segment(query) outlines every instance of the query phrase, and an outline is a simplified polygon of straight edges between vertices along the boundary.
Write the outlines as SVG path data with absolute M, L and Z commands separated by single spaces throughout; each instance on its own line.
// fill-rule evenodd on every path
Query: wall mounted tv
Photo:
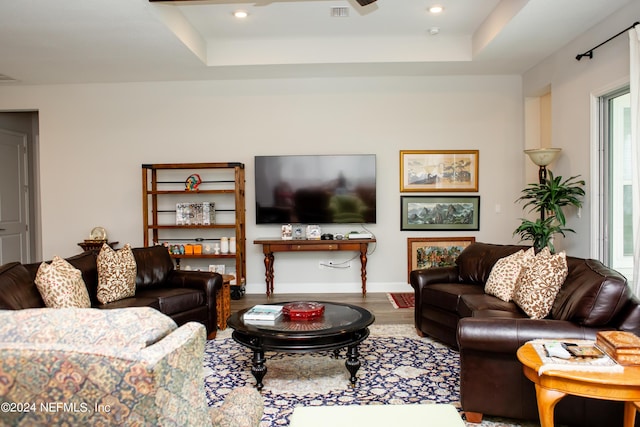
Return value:
M 255 156 L 256 224 L 285 224 L 289 223 L 316 224 L 376 223 L 376 157 L 372 154 L 365 155 L 298 155 L 276 156 Z

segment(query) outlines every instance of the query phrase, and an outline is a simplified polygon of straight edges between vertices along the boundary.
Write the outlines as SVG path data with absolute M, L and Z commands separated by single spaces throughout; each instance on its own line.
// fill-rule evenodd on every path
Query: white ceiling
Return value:
M 147 0 L 5 0 L 0 2 L 0 79 L 3 85 L 252 78 L 449 74 L 521 74 L 550 54 L 632 0 L 382 0 L 362 8 L 355 0 L 212 0 L 151 3 Z M 334 18 L 330 16 L 331 7 L 348 7 L 350 16 Z M 426 10 L 433 4 L 441 4 L 445 11 L 436 17 Z M 240 8 L 250 13 L 246 19 L 238 20 L 231 14 Z M 439 27 L 438 35 L 428 34 L 431 27 Z

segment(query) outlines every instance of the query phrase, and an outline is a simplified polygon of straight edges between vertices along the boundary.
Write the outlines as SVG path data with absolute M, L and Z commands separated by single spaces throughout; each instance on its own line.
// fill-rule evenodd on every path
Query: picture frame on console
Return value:
M 410 271 L 454 265 L 458 255 L 468 246 L 475 242 L 475 237 L 413 237 L 407 238 L 407 257 L 408 263 L 407 282 L 410 283 Z
M 478 192 L 479 150 L 401 150 L 400 155 L 400 192 Z
M 475 231 L 479 230 L 480 220 L 480 196 L 401 196 L 401 230 L 436 230 L 440 231 L 471 230 Z

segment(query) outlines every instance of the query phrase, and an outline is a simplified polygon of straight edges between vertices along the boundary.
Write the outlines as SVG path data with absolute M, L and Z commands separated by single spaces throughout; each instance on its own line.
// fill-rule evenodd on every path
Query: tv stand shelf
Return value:
M 254 240 L 254 244 L 262 245 L 264 254 L 266 289 L 267 298 L 271 296 L 274 290 L 274 252 L 296 252 L 319 251 L 354 251 L 360 253 L 361 269 L 362 293 L 364 298 L 366 295 L 366 275 L 367 253 L 368 244 L 376 242 L 374 239 L 334 240 L 287 240 L 277 239 L 262 238 Z

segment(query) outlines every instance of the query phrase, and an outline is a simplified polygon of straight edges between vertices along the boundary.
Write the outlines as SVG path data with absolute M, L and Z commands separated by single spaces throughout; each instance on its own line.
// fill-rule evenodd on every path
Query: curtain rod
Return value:
M 582 57 L 586 56 L 590 59 L 594 58 L 593 57 L 593 50 L 594 50 L 607 43 L 617 37 L 623 34 L 629 30 L 640 24 L 640 22 L 635 22 L 635 23 L 627 28 L 626 28 L 617 34 L 611 37 L 598 45 L 583 53 L 576 56 L 576 60 L 581 61 Z

